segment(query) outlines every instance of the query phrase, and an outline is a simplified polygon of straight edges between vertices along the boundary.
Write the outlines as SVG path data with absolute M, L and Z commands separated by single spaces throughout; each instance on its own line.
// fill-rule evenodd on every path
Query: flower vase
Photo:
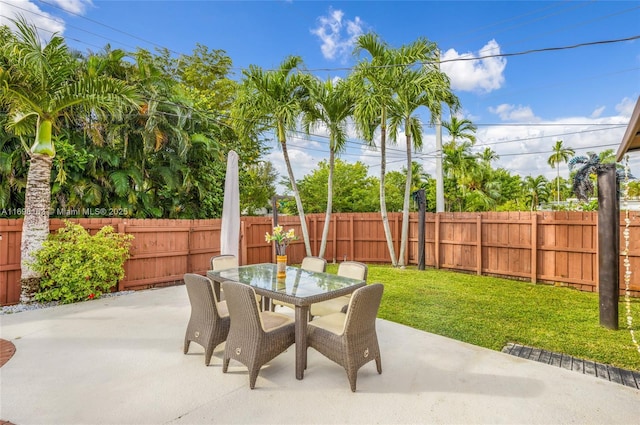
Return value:
M 276 256 L 277 262 L 277 278 L 285 278 L 286 276 L 287 259 L 287 255 L 278 255 Z

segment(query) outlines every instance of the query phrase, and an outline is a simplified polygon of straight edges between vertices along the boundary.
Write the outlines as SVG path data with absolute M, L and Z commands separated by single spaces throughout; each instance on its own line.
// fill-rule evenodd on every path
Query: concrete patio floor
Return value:
M 222 345 L 215 350 L 210 367 L 204 365 L 203 349 L 192 342 L 190 355 L 182 355 L 182 344 L 190 309 L 185 286 L 175 286 L 57 307 L 0 316 L 0 337 L 15 343 L 16 353 L 0 370 L 0 419 L 19 425 L 38 424 L 225 424 L 237 423 L 300 424 L 502 423 L 515 424 L 637 424 L 640 420 L 640 391 L 608 381 L 467 344 L 379 319 L 378 328 L 383 368 L 382 376 L 377 374 L 374 361 L 366 365 L 358 373 L 358 392 L 351 393 L 345 371 L 310 348 L 305 380 L 295 380 L 294 346 L 261 370 L 254 390 L 249 390 L 247 369 L 232 361 L 229 373 L 223 375 L 221 368 Z

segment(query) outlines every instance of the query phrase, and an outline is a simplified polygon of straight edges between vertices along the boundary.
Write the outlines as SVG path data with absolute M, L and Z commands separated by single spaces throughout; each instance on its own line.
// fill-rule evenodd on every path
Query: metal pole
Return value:
M 614 330 L 618 330 L 619 274 L 619 246 L 619 210 L 618 183 L 616 177 L 616 164 L 606 164 L 598 173 L 597 179 L 598 189 L 598 219 L 599 285 L 599 311 L 600 325 L 606 328 Z
M 425 189 L 420 189 L 413 193 L 414 199 L 418 204 L 418 270 L 425 270 L 425 223 L 426 201 Z
M 271 200 L 272 204 L 273 227 L 276 227 L 278 224 L 278 209 L 277 205 L 279 196 L 275 195 L 277 196 L 273 196 Z

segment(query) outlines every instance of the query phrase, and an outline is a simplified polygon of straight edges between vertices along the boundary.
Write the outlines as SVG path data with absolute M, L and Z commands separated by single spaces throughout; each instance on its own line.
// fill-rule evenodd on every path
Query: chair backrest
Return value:
M 366 281 L 368 272 L 368 266 L 364 263 L 353 261 L 346 261 L 339 264 L 337 275 L 351 278 Z
M 366 331 L 375 327 L 375 323 L 384 288 L 383 284 L 378 283 L 364 286 L 356 290 L 352 295 L 349 304 L 345 320 L 344 331 L 345 335 Z
M 301 265 L 301 269 L 310 271 L 315 272 L 325 272 L 327 263 L 325 259 L 320 257 L 308 256 L 303 258 Z
M 211 266 L 211 270 L 222 270 L 235 267 L 239 265 L 237 257 L 233 255 L 219 255 L 211 258 L 210 262 Z
M 256 300 L 256 294 L 253 288 L 248 285 L 231 281 L 224 281 L 221 286 L 224 292 L 231 321 L 231 329 L 235 329 L 234 332 L 242 332 L 247 335 L 255 334 L 256 330 L 264 330 L 260 314 Z
M 200 312 L 208 316 L 211 315 L 220 316 L 217 308 L 216 299 L 213 289 L 213 285 L 210 279 L 202 275 L 187 273 L 183 277 L 192 309 L 194 311 Z

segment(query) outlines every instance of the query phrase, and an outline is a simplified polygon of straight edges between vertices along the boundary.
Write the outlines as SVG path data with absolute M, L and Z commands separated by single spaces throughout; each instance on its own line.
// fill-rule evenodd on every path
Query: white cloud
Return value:
M 330 9 L 328 16 L 319 16 L 317 28 L 311 30 L 311 33 L 317 36 L 321 42 L 321 49 L 323 56 L 327 59 L 332 60 L 339 58 L 344 60 L 352 50 L 354 44 L 356 40 L 363 32 L 363 23 L 358 16 L 353 20 L 344 19 L 344 12 L 340 10 L 336 10 Z
M 494 150 L 501 158 L 493 164 L 494 168 L 502 167 L 514 174 L 535 176 L 542 175 L 551 180 L 556 177 L 555 168 L 550 167 L 547 162 L 556 141 L 561 139 L 565 146 L 573 148 L 577 155 L 585 155 L 588 151 L 601 152 L 611 148 L 615 153 L 620 144 L 628 123 L 635 101 L 625 97 L 616 107 L 617 113 L 607 115 L 603 113 L 598 116 L 568 116 L 545 120 L 536 117 L 529 107 L 504 104 L 490 109 L 507 121 L 517 119 L 518 125 L 481 125 L 476 132 L 477 141 L 473 149 L 477 153 L 488 147 Z M 435 153 L 435 138 L 428 134 L 424 136 L 424 144 L 422 161 L 426 172 L 433 176 L 435 172 L 435 163 L 432 157 L 425 156 Z M 640 174 L 640 155 L 629 155 L 631 171 L 634 175 Z M 569 172 L 567 164 L 561 164 L 560 173 L 563 178 L 568 178 Z M 443 130 L 443 142 L 450 140 L 446 130 Z M 514 118 L 519 114 L 527 118 Z M 529 121 L 532 125 L 519 125 Z M 399 162 L 398 169 L 404 164 Z
M 63 33 L 65 28 L 64 21 L 48 13 L 43 11 L 36 5 L 30 1 L 22 0 L 12 0 L 11 2 L 3 3 L 2 8 L 2 14 L 0 14 L 0 25 L 7 25 L 11 30 L 17 29 L 11 20 L 15 20 L 22 16 L 27 22 L 36 26 L 39 36 L 41 40 L 49 40 L 53 33 Z
M 591 117 L 565 117 L 552 120 L 538 122 L 535 126 L 500 126 L 480 127 L 476 135 L 478 140 L 475 148 L 479 150 L 490 147 L 502 157 L 494 166 L 501 167 L 521 176 L 533 175 L 531 176 L 543 175 L 550 180 L 555 178 L 555 169 L 549 166 L 547 161 L 552 152 L 552 147 L 557 140 L 562 140 L 565 146 L 573 148 L 577 155 L 583 155 L 589 151 L 600 152 L 610 148 L 616 151 L 624 133 L 628 119 L 618 115 L 595 118 Z M 560 172 L 562 177 L 567 178 L 569 174 L 568 166 L 561 163 Z
M 618 104 L 617 104 L 615 108 L 618 113 L 626 117 L 631 117 L 632 114 L 636 103 L 636 101 L 630 98 L 625 98 Z
M 88 7 L 93 5 L 93 2 L 90 0 L 51 0 L 51 2 L 59 7 L 64 10 L 71 13 L 83 15 Z
M 605 106 L 601 106 L 592 112 L 591 117 L 592 118 L 596 118 L 600 117 L 606 108 Z
M 507 104 L 502 104 L 495 107 L 490 107 L 489 111 L 499 116 L 503 121 L 524 122 L 538 122 L 541 120 L 536 117 L 531 108 L 527 106 L 525 107 L 520 105 L 516 106 Z
M 324 144 L 302 137 L 294 135 L 288 135 L 287 140 L 287 150 L 293 173 L 296 180 L 300 180 L 307 174 L 317 167 L 318 163 L 322 160 L 328 158 L 328 148 L 326 143 Z M 276 189 L 279 195 L 284 192 L 284 187 L 278 184 L 279 179 L 288 180 L 288 174 L 282 151 L 278 142 L 274 140 L 271 144 L 273 149 L 265 158 L 266 161 L 270 161 L 273 165 L 279 176 L 276 182 Z
M 451 81 L 452 89 L 472 92 L 487 93 L 501 88 L 505 80 L 503 72 L 505 71 L 507 60 L 501 57 L 495 57 L 473 60 L 469 59 L 476 58 L 500 53 L 500 47 L 495 40 L 490 40 L 476 55 L 471 52 L 460 54 L 452 48 L 448 50 L 441 56 L 441 70 L 447 74 Z M 466 60 L 456 60 L 461 58 Z

